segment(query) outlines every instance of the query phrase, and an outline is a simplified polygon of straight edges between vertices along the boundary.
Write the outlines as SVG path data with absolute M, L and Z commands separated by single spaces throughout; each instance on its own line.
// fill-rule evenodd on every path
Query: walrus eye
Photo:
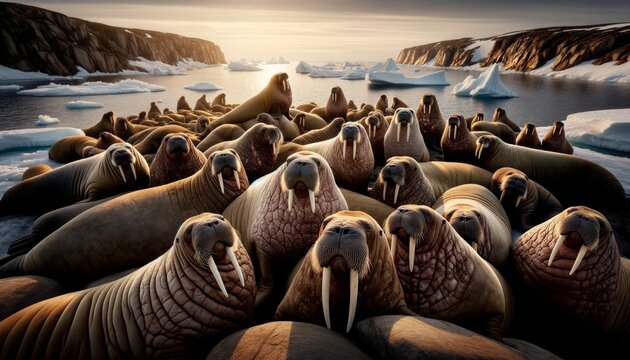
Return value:
M 442 219 L 442 225 L 446 224 L 446 220 L 444 219 Z
M 368 235 L 372 232 L 372 228 L 370 223 L 362 220 L 360 223 L 361 224 Z
M 179 243 L 180 241 L 178 236 L 175 240 L 176 240 L 176 243 Z
M 319 168 L 321 166 L 321 162 L 318 158 L 314 157 L 312 159 L 316 164 Z

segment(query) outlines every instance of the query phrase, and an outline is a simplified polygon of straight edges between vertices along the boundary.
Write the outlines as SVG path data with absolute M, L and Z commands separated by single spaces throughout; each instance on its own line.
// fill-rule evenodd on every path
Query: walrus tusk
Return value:
M 357 141 L 354 141 L 353 139 L 353 155 L 352 159 L 355 160 L 356 156 L 357 145 Z
M 243 273 L 241 268 L 231 247 L 227 247 L 226 250 L 228 256 L 233 266 L 237 273 L 242 287 L 244 287 L 245 283 Z
M 481 159 L 481 155 L 483 150 L 483 145 L 481 144 L 479 144 L 477 150 L 478 150 L 477 154 L 477 158 L 480 159 Z
M 368 137 L 371 138 L 372 138 L 372 125 L 368 123 Z
M 581 263 L 586 253 L 589 249 L 589 247 L 585 245 L 582 245 L 576 258 L 573 266 L 569 273 L 569 275 L 573 275 L 573 274 L 577 269 Z
M 505 190 L 502 190 L 501 192 L 500 198 L 499 200 L 501 204 L 505 195 Z
M 221 193 L 224 194 L 224 183 L 223 179 L 222 172 L 218 172 L 218 174 L 217 174 L 220 187 Z
M 383 186 L 383 201 L 387 200 L 386 199 L 387 183 L 387 181 L 384 181 Z
M 288 211 L 291 212 L 293 203 L 294 191 L 294 189 L 289 189 L 288 192 Z
M 212 256 L 210 254 L 208 261 L 208 266 L 212 273 L 219 287 L 226 298 L 229 297 L 223 282 L 216 264 Z
M 373 126 L 372 136 L 370 137 L 375 138 L 376 134 L 376 125 L 370 125 L 371 127 Z
M 478 243 L 476 242 L 471 242 L 471 246 L 474 251 L 477 252 L 478 252 Z
M 548 261 L 548 266 L 552 266 L 551 265 L 557 253 L 562 245 L 566 239 L 566 235 L 561 235 L 559 239 L 556 242 L 556 243 L 553 248 Z
M 397 249 L 397 240 L 398 242 L 397 235 L 395 234 L 391 234 L 391 242 L 390 249 L 391 255 L 393 260 L 395 260 L 395 257 Z
M 127 184 L 126 178 L 124 174 L 124 169 L 123 171 L 122 165 L 118 165 L 118 168 L 120 172 L 122 178 L 125 184 L 126 182 Z
M 456 140 L 457 132 L 457 126 L 453 126 L 453 140 Z
M 399 121 L 397 124 L 397 142 L 400 142 L 400 132 L 401 124 Z
M 432 109 L 432 105 L 429 105 L 429 115 L 431 113 Z
M 524 199 L 524 195 L 519 195 L 517 198 L 515 205 L 515 207 L 518 207 L 522 198 Z
M 132 173 L 135 181 L 136 179 L 137 181 L 137 177 L 136 170 L 133 163 L 132 162 L 131 167 Z
M 240 180 L 238 171 L 237 170 L 233 170 L 235 181 L 236 181 L 237 189 L 240 190 L 241 188 Z
M 413 272 L 414 261 L 415 257 L 416 240 L 413 236 L 409 238 L 409 264 L 410 272 Z
M 396 204 L 400 188 L 400 186 L 401 185 L 397 184 L 395 186 L 394 200 L 394 204 Z
M 411 133 L 409 126 L 409 122 L 406 126 L 406 142 L 409 142 L 410 135 L 410 131 Z
M 315 197 L 315 193 L 314 191 L 309 189 L 309 199 L 312 212 L 313 213 L 315 213 L 316 209 Z
M 423 105 L 422 111 L 424 115 L 425 113 L 426 115 L 427 106 L 428 105 Z
M 349 333 L 352 327 L 354 318 L 356 311 L 357 302 L 358 294 L 358 272 L 355 270 L 350 270 L 350 290 L 349 311 L 346 332 Z
M 329 302 L 330 292 L 331 270 L 329 267 L 324 267 L 322 273 L 322 304 L 326 325 L 329 330 L 331 329 L 330 318 Z
M 342 158 L 345 160 L 346 152 L 347 140 L 346 138 L 343 142 Z

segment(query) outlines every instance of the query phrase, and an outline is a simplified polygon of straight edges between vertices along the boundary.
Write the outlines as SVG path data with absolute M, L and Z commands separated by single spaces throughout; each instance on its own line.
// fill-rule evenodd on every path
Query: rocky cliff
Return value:
M 576 27 L 562 27 L 544 28 L 510 33 L 482 39 L 466 38 L 444 41 L 408 48 L 401 51 L 397 59 L 398 63 L 417 65 L 431 63 L 435 66 L 460 67 L 478 63 L 483 67 L 496 63 L 503 63 L 506 69 L 521 71 L 530 71 L 538 68 L 553 60 L 553 71 L 561 71 L 586 61 L 592 61 L 597 65 L 612 61 L 617 65 L 630 61 L 630 24 L 614 24 Z
M 98 71 L 112 73 L 127 69 L 136 69 L 127 62 L 140 57 L 170 64 L 174 64 L 187 58 L 209 64 L 226 63 L 224 55 L 218 46 L 209 41 L 167 33 L 135 29 L 126 29 L 104 25 L 66 16 L 59 13 L 35 7 L 11 3 L 0 3 L 0 46 L 2 50 L 0 57 L 0 64 L 9 67 L 25 71 L 38 71 L 49 74 L 66 76 L 76 74 L 78 65 L 89 72 Z

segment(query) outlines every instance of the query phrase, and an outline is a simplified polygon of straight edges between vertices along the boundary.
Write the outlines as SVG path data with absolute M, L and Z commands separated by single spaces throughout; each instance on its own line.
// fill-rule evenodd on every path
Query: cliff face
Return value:
M 161 32 L 119 28 L 68 17 L 62 14 L 35 7 L 10 3 L 0 3 L 0 46 L 3 50 L 0 56 L 0 64 L 9 67 L 25 71 L 38 71 L 49 74 L 66 76 L 77 74 L 77 66 L 81 66 L 89 72 L 99 71 L 113 73 L 128 69 L 135 69 L 127 62 L 140 57 L 172 64 L 187 58 L 209 64 L 226 63 L 224 55 L 218 46 L 209 41 Z
M 553 70 L 560 71 L 574 66 L 585 61 L 593 61 L 595 65 L 613 61 L 618 65 L 630 61 L 630 24 L 592 26 L 543 28 L 501 35 L 489 38 L 479 39 L 466 38 L 439 42 L 408 48 L 401 51 L 397 60 L 398 64 L 423 65 L 435 59 L 434 66 L 457 67 L 472 65 L 478 63 L 483 67 L 496 63 L 503 63 L 506 69 L 521 71 L 531 71 L 544 65 L 554 59 Z M 492 49 L 485 54 L 479 43 L 484 43 Z

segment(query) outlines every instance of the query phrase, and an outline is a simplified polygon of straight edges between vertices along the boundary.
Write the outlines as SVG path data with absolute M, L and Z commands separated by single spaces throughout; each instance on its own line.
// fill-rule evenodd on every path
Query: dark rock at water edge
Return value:
M 77 65 L 92 73 L 96 71 L 114 73 L 128 69 L 135 70 L 127 61 L 143 57 L 149 60 L 157 60 L 171 65 L 187 58 L 208 64 L 226 63 L 225 58 L 219 46 L 209 41 L 172 34 L 146 30 L 120 28 L 69 17 L 59 13 L 35 7 L 11 3 L 0 3 L 0 46 L 3 50 L 0 56 L 0 64 L 12 68 L 27 72 L 38 71 L 49 74 L 65 76 L 77 74 Z

